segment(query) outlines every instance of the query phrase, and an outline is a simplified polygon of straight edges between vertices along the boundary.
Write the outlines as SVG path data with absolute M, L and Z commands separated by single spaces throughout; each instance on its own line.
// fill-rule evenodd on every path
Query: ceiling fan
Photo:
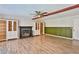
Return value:
M 46 12 L 38 11 L 34 11 L 34 14 L 31 14 L 35 16 L 33 17 L 40 17 L 45 15 L 46 14 L 48 13 Z

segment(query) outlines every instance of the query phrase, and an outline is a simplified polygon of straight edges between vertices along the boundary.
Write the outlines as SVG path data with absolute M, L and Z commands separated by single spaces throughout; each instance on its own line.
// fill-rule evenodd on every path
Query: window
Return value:
M 17 27 L 16 22 L 17 21 L 14 21 L 13 26 L 13 30 L 16 31 L 16 25 Z
M 37 31 L 37 23 L 35 23 L 35 28 Z
M 12 31 L 12 21 L 8 21 L 8 31 Z

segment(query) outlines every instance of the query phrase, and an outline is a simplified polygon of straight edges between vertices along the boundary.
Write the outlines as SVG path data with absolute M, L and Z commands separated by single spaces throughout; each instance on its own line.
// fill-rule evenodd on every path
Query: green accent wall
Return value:
M 72 38 L 72 27 L 45 27 L 45 32 L 46 34 L 50 34 L 60 36 L 71 38 Z

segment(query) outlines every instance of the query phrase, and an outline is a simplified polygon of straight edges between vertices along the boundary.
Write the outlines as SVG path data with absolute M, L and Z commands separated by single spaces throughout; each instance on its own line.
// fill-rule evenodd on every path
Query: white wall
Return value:
M 77 16 L 79 15 L 79 10 L 77 9 L 73 9 L 75 10 L 72 10 L 60 13 L 54 15 L 48 16 L 44 18 L 46 23 L 46 27 L 73 27 L 73 21 L 75 18 L 79 19 Z
M 57 14 L 55 15 L 49 16 L 44 18 L 46 23 L 46 27 L 72 27 L 73 29 L 72 28 L 73 33 L 72 31 L 73 35 L 72 33 L 73 37 L 73 39 L 75 39 L 79 40 L 79 10 L 77 9 L 78 10 L 73 10 L 62 13 Z
M 35 35 L 35 23 L 34 19 L 33 21 L 31 17 L 27 16 L 25 17 L 18 17 L 19 21 L 19 26 L 32 26 L 33 35 Z
M 72 27 L 73 23 L 73 22 L 72 18 L 68 18 L 64 17 L 66 18 L 53 19 L 45 20 L 46 26 L 47 27 Z
M 25 16 L 27 17 L 18 17 L 19 21 L 19 26 L 33 26 L 33 22 L 34 23 L 31 17 Z
M 73 18 L 73 39 L 75 39 L 79 40 L 79 15 L 75 16 Z

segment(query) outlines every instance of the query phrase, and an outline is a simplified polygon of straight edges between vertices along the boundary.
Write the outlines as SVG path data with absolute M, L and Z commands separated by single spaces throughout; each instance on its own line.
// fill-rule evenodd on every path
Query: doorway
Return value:
M 6 26 L 7 28 L 6 29 L 7 33 L 6 31 L 7 34 L 6 39 L 11 39 L 18 38 L 18 21 L 16 20 L 7 20 Z
M 6 20 L 0 20 L 0 41 L 2 41 L 6 39 Z
M 44 22 L 35 22 L 35 35 L 43 35 L 44 33 Z

